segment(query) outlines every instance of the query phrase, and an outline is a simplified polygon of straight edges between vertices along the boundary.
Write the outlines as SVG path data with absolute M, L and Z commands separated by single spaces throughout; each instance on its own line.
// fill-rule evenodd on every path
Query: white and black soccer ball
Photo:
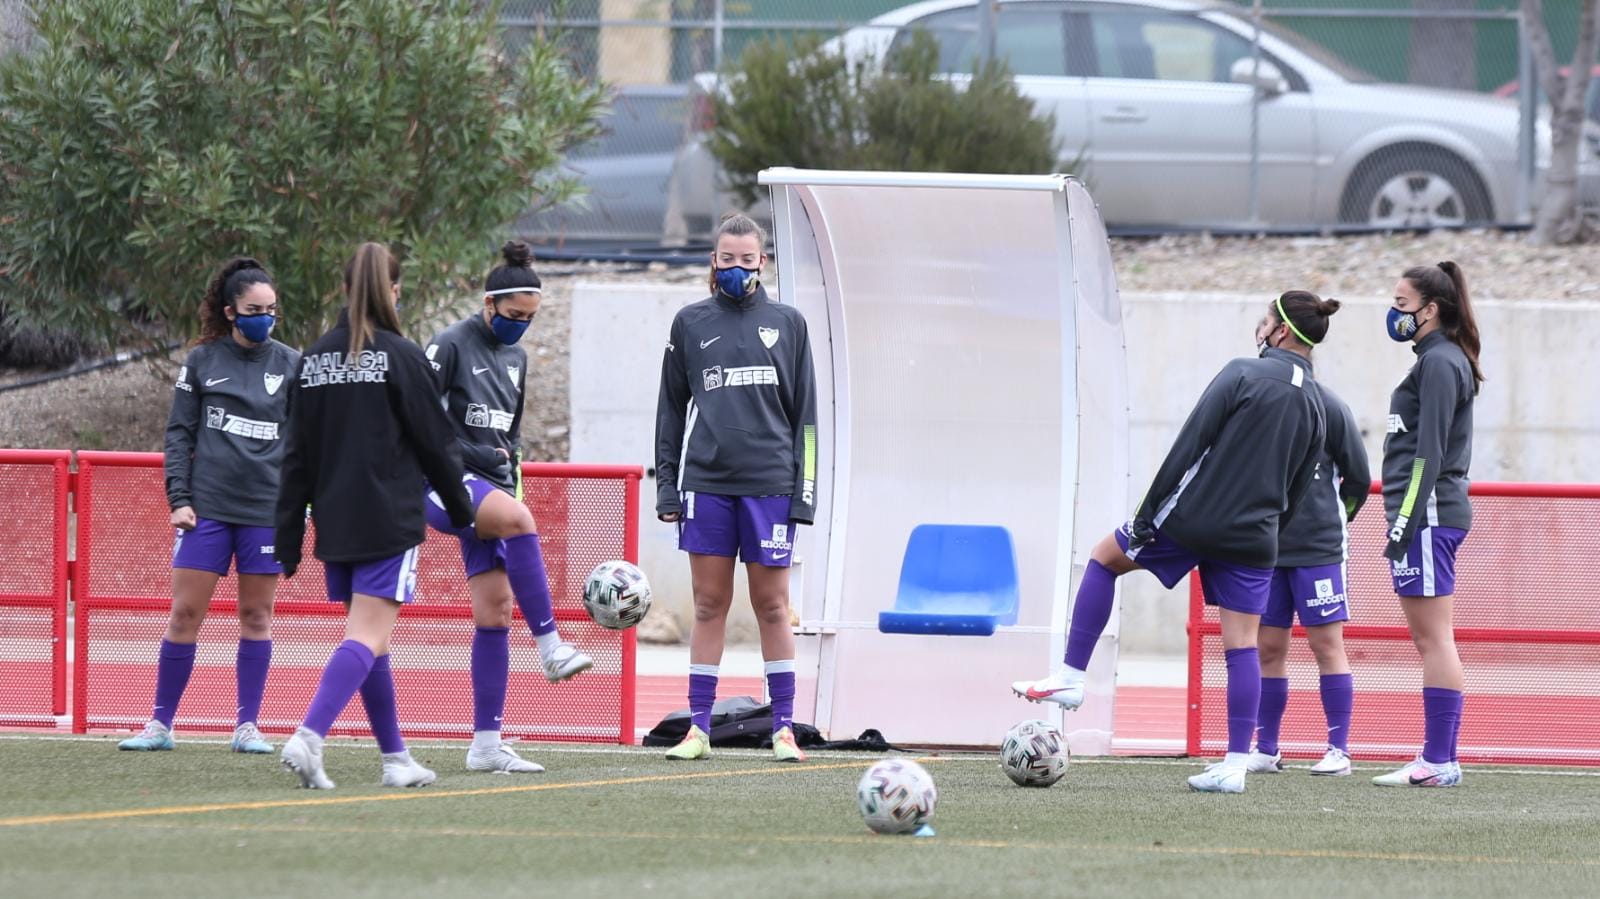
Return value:
M 608 629 L 621 630 L 636 626 L 644 619 L 651 605 L 652 593 L 647 579 L 638 567 L 629 562 L 617 560 L 601 563 L 592 571 L 585 582 L 583 600 L 587 612 L 596 623 Z
M 1017 785 L 1029 787 L 1048 787 L 1060 780 L 1067 770 L 1070 758 L 1067 741 L 1054 726 L 1044 720 L 1025 720 L 1014 725 L 1007 733 L 1001 746 L 1000 765 L 1008 777 Z
M 875 763 L 862 776 L 857 789 L 858 807 L 867 825 L 872 831 L 882 834 L 906 834 L 915 832 L 932 819 L 938 793 L 931 775 L 915 761 L 907 758 L 888 758 Z

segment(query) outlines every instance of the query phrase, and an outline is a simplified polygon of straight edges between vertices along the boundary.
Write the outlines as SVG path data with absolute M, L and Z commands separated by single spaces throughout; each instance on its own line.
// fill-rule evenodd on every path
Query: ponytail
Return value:
M 251 286 L 259 283 L 272 284 L 273 280 L 270 274 L 258 260 L 250 257 L 235 257 L 224 263 L 210 280 L 200 306 L 201 333 L 196 342 L 201 344 L 213 342 L 232 333 L 233 324 L 226 316 L 225 309 L 236 301 Z
M 1475 394 L 1484 380 L 1479 359 L 1481 348 L 1480 333 L 1470 301 L 1468 286 L 1463 272 L 1455 262 L 1447 260 L 1435 266 L 1419 266 L 1406 270 L 1401 276 L 1416 288 L 1425 302 L 1432 302 L 1438 307 L 1440 314 L 1440 328 L 1447 338 L 1459 347 L 1468 360 L 1473 375 Z
M 393 285 L 399 281 L 400 269 L 399 262 L 383 244 L 368 242 L 361 245 L 345 266 L 344 277 L 350 335 L 346 364 L 352 367 L 356 365 L 361 352 L 372 339 L 375 327 L 400 333 L 400 326 L 393 302 Z

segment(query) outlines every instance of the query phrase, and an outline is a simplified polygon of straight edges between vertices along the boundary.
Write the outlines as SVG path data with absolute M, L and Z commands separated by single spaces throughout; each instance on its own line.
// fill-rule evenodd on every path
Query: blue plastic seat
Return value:
M 990 636 L 999 626 L 1016 624 L 1018 613 L 1018 579 L 1015 551 L 1009 530 L 1001 526 L 922 524 L 912 530 L 903 560 L 894 608 L 879 614 L 878 630 L 885 633 Z

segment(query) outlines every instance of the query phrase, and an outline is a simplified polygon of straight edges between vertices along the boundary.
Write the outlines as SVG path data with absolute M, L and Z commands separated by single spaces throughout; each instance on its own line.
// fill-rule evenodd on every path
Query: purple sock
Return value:
M 272 640 L 256 640 L 241 638 L 238 645 L 236 660 L 236 692 L 238 707 L 236 724 L 252 723 L 257 720 L 264 694 L 272 652 Z
M 1327 724 L 1329 746 L 1348 753 L 1349 726 L 1352 718 L 1353 700 L 1353 676 L 1349 673 L 1320 676 L 1321 698 Z
M 501 731 L 509 672 L 509 630 L 505 628 L 492 628 L 478 627 L 472 643 L 470 664 L 474 703 L 474 731 Z
M 1261 699 L 1262 689 L 1258 651 L 1255 646 L 1226 650 L 1228 737 L 1228 753 L 1249 753 Z
M 305 717 L 304 726 L 320 736 L 326 736 L 334 722 L 367 678 L 375 663 L 374 655 L 366 646 L 354 640 L 346 639 L 336 648 L 326 665 L 319 685 Z
M 771 701 L 773 722 L 772 727 L 774 733 L 792 725 L 795 690 L 795 680 L 794 659 L 770 661 L 765 663 L 765 673 L 769 697 Z
M 160 645 L 155 696 L 151 717 L 170 729 L 180 700 L 190 678 L 195 663 L 196 645 L 175 643 L 163 639 Z
M 1464 694 L 1461 694 L 1456 702 L 1455 715 L 1450 740 L 1450 753 L 1452 762 L 1458 762 L 1458 740 L 1463 714 Z
M 371 669 L 360 687 L 360 693 L 370 726 L 381 753 L 388 754 L 405 751 L 405 745 L 400 729 L 395 691 L 389 655 L 385 654 L 374 659 Z
M 526 534 L 505 539 L 505 570 L 518 606 L 534 636 L 555 632 L 556 627 L 547 575 L 537 534 Z
M 1452 760 L 1452 739 L 1459 720 L 1462 701 L 1462 692 L 1441 688 L 1423 687 L 1423 698 L 1425 721 L 1425 738 L 1422 753 L 1423 760 L 1432 764 L 1442 764 Z
M 691 723 L 709 735 L 712 710 L 715 700 L 720 666 L 691 664 L 689 680 L 689 699 L 691 714 Z
M 1260 681 L 1260 697 L 1256 735 L 1256 750 L 1267 755 L 1277 755 L 1279 751 L 1279 737 L 1281 722 L 1288 700 L 1289 682 L 1287 677 L 1262 677 Z
M 1112 611 L 1116 576 L 1106 567 L 1090 559 L 1076 595 L 1066 645 L 1065 664 L 1081 671 L 1086 671 L 1098 640 L 1106 627 Z

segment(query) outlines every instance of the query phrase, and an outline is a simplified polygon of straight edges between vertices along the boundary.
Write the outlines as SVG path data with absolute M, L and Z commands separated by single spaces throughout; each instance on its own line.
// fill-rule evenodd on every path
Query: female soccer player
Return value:
M 709 728 L 733 587 L 734 555 L 746 563 L 751 601 L 757 618 L 773 715 L 773 755 L 779 761 L 804 761 L 791 729 L 795 681 L 788 589 L 796 525 L 812 523 L 815 509 L 816 391 L 806 321 L 794 307 L 770 302 L 758 279 L 765 261 L 765 232 L 750 217 L 734 212 L 721 221 L 712 253 L 711 297 L 683 308 L 674 318 L 664 356 L 658 406 L 657 440 L 658 518 L 679 524 L 679 547 L 689 554 L 696 617 L 691 634 L 689 694 L 692 722 L 686 738 L 666 754 L 670 759 L 698 759 L 710 756 Z
M 1326 435 L 1311 488 L 1280 527 L 1278 557 L 1258 638 L 1262 677 L 1256 743 L 1247 766 L 1250 773 L 1273 773 L 1283 770 L 1277 741 L 1289 691 L 1286 659 L 1294 617 L 1298 616 L 1318 665 L 1320 693 L 1327 725 L 1328 747 L 1323 758 L 1309 769 L 1313 775 L 1348 776 L 1352 769 L 1347 746 L 1353 699 L 1353 681 L 1343 642 L 1343 624 L 1349 617 L 1346 589 L 1347 522 L 1353 519 L 1369 495 L 1371 475 L 1359 431 L 1350 408 L 1320 382 L 1316 385 L 1325 407 Z M 1262 326 L 1276 328 L 1279 321 L 1273 315 Z M 1303 344 L 1312 345 L 1307 335 L 1295 335 Z M 1338 309 L 1337 301 L 1329 299 L 1328 307 Z
M 400 734 L 388 643 L 402 605 L 410 601 L 415 587 L 417 550 L 424 538 L 424 476 L 434 484 L 452 525 L 466 527 L 472 522 L 472 505 L 463 484 L 459 449 L 441 408 L 422 349 L 401 336 L 395 306 L 399 291 L 399 263 L 382 244 L 365 243 L 344 268 L 346 303 L 336 326 L 307 349 L 297 373 L 289 438 L 276 512 L 276 554 L 287 578 L 299 567 L 308 504 L 317 527 L 315 554 L 324 563 L 329 599 L 348 605 L 345 639 L 330 658 L 303 722 L 281 751 L 284 766 L 298 774 L 304 788 L 333 789 L 323 767 L 323 739 L 354 693 L 359 690 L 382 756 L 382 783 L 387 786 L 420 786 L 434 782 L 435 774 L 412 759 Z
M 538 311 L 542 295 L 540 279 L 532 268 L 532 250 L 522 241 L 510 241 L 501 249 L 504 261 L 486 276 L 482 308 L 441 332 L 426 350 L 466 468 L 465 483 L 476 507 L 474 524 L 467 528 L 453 528 L 437 494 L 431 492 L 426 509 L 430 526 L 458 537 L 476 624 L 470 664 L 474 696 L 474 738 L 465 762 L 470 770 L 531 774 L 545 769 L 522 758 L 500 736 L 509 672 L 509 632 L 514 598 L 533 634 L 548 680 L 563 681 L 593 666 L 592 659 L 559 637 L 536 524 L 530 510 L 516 498 L 521 425 L 527 367 L 526 353 L 517 345 Z
M 1310 348 L 1323 339 L 1337 305 L 1304 291 L 1290 291 L 1277 299 L 1257 328 L 1259 358 L 1231 360 L 1211 383 L 1184 424 L 1133 519 L 1095 547 L 1076 596 L 1063 667 L 1045 679 L 1015 682 L 1011 689 L 1024 699 L 1057 703 L 1070 710 L 1082 705 L 1086 668 L 1112 611 L 1115 578 L 1139 568 L 1149 570 L 1169 589 L 1198 566 L 1207 602 L 1219 606 L 1228 677 L 1229 750 L 1223 761 L 1188 779 L 1192 790 L 1241 794 L 1259 705 L 1261 677 L 1256 641 L 1260 615 L 1266 608 L 1277 554 L 1280 517 L 1296 506 L 1312 482 L 1324 438 L 1324 411 L 1311 374 Z
M 1405 270 L 1397 284 L 1387 323 L 1389 336 L 1398 342 L 1412 341 L 1417 359 L 1391 396 L 1382 473 L 1392 579 L 1423 665 L 1424 745 L 1417 759 L 1396 771 L 1373 778 L 1376 785 L 1442 787 L 1458 786 L 1463 776 L 1455 752 L 1462 707 L 1463 674 L 1453 635 L 1452 614 L 1456 551 L 1472 525 L 1467 481 L 1471 450 L 1473 403 L 1483 378 L 1479 364 L 1480 338 L 1463 273 L 1454 261 Z
M 173 602 L 167 631 L 160 648 L 152 718 L 140 734 L 118 744 L 121 750 L 158 751 L 175 749 L 172 733 L 173 718 L 194 666 L 197 637 L 217 584 L 232 562 L 237 573 L 240 634 L 236 658 L 237 723 L 231 745 L 234 752 L 269 753 L 273 750 L 256 728 L 271 656 L 271 621 L 278 565 L 273 558 L 272 520 L 283 450 L 281 428 L 288 416 L 290 392 L 283 382 L 299 361 L 299 353 L 270 337 L 278 304 L 271 275 L 253 258 L 234 258 L 223 265 L 212 278 L 201 305 L 202 334 L 177 375 L 165 441 L 165 478 L 172 525 L 178 530 L 173 558 Z

